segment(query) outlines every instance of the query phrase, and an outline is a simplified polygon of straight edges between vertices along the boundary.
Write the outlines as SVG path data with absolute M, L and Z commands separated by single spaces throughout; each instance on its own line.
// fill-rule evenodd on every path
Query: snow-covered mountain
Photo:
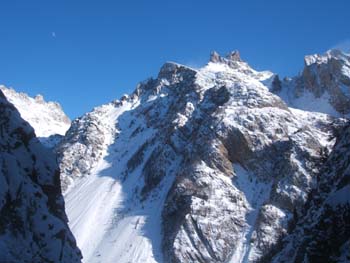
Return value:
M 322 217 L 316 204 L 310 208 L 310 202 L 317 202 L 315 191 L 324 197 L 319 204 L 330 203 L 341 180 L 347 184 L 348 170 L 342 170 L 344 154 L 339 149 L 348 153 L 344 132 L 347 121 L 337 117 L 349 114 L 349 56 L 336 51 L 331 51 L 324 55 L 307 57 L 305 68 L 300 76 L 282 81 L 274 73 L 254 71 L 235 51 L 224 57 L 214 52 L 206 66 L 198 70 L 171 62 L 165 64 L 155 79 L 149 79 L 139 84 L 131 95 L 101 106 L 73 121 L 66 135 L 56 149 L 60 163 L 62 183 L 70 225 L 86 262 L 272 262 L 318 262 L 309 251 L 294 252 L 319 233 L 316 226 L 311 226 L 317 233 L 310 233 L 310 239 L 303 239 L 300 231 L 305 231 L 303 223 L 316 217 L 320 224 L 329 217 L 328 212 Z M 341 243 L 334 245 L 332 257 L 349 247 L 348 234 L 348 209 L 345 204 L 343 221 L 339 221 L 344 230 Z M 332 183 L 329 191 L 324 190 L 320 178 Z M 323 246 L 322 237 L 318 237 L 317 247 Z M 347 192 L 341 186 L 339 196 Z M 335 137 L 339 140 L 334 152 Z
M 28 122 L 34 129 L 36 135 L 45 146 L 54 147 L 66 132 L 70 126 L 70 119 L 66 116 L 61 107 L 57 102 L 46 102 L 42 96 L 38 95 L 33 98 L 24 93 L 18 93 L 13 89 L 0 86 L 0 89 L 6 97 L 8 101 L 15 105 L 15 106 L 20 113 L 21 117 Z
M 0 90 L 0 161 L 1 165 L 0 174 L 0 262 L 80 262 L 81 255 L 74 238 L 68 226 L 63 197 L 60 188 L 60 177 L 58 167 L 52 151 L 43 146 L 36 137 L 33 129 L 27 122 L 23 120 L 15 107 L 9 102 Z
M 323 112 L 334 116 L 343 117 L 350 117 L 350 55 L 337 50 L 331 50 L 322 55 L 314 54 L 304 58 L 305 66 L 301 74 L 294 78 L 290 79 L 286 78 L 281 82 L 276 75 L 272 83 L 272 90 L 280 96 L 287 102 L 289 106 L 309 111 Z

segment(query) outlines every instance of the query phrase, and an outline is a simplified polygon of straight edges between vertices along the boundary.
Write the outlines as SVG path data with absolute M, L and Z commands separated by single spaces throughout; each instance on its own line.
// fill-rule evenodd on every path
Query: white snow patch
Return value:
M 260 209 L 266 200 L 268 200 L 271 188 L 271 184 L 258 181 L 256 176 L 252 174 L 248 171 L 238 164 L 234 164 L 234 170 L 237 176 L 232 180 L 234 180 L 234 184 L 239 190 L 243 192 L 246 199 L 249 205 L 248 210 L 249 211 L 246 217 L 248 225 L 243 233 L 242 231 L 241 241 L 237 242 L 238 246 L 234 252 L 229 262 L 232 263 L 242 263 L 249 262 L 248 258 L 251 252 L 250 240 L 251 240 L 254 228 L 258 215 Z

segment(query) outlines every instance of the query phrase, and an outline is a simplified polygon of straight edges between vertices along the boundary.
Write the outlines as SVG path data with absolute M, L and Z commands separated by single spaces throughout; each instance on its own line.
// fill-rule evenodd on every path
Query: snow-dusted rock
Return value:
M 183 128 L 187 133 L 183 139 L 187 149 L 184 153 L 184 160 L 170 191 L 163 210 L 163 249 L 166 262 L 231 262 L 254 261 L 259 260 L 272 250 L 281 238 L 287 234 L 288 224 L 294 213 L 300 213 L 308 193 L 314 185 L 321 151 L 328 144 L 323 144 L 326 140 L 318 140 L 316 135 L 322 133 L 321 137 L 327 137 L 327 130 L 318 130 L 312 123 L 305 120 L 288 108 L 280 98 L 271 94 L 261 81 L 264 75 L 253 70 L 246 63 L 234 61 L 235 67 L 222 63 L 211 64 L 197 72 L 193 86 L 199 86 L 196 90 L 201 101 L 195 106 L 197 119 L 189 120 Z M 331 119 L 323 115 L 314 115 L 318 120 L 320 126 L 330 124 Z M 236 183 L 249 173 L 252 182 Z M 226 185 L 219 182 L 226 178 Z M 261 189 L 256 193 L 251 193 L 256 189 Z
M 273 92 L 281 96 L 287 102 L 289 106 L 309 111 L 323 112 L 338 117 L 350 116 L 350 56 L 338 50 L 331 50 L 322 55 L 311 55 L 305 57 L 305 67 L 300 75 L 291 79 L 285 79 L 282 83 L 282 88 L 278 89 L 272 88 Z
M 240 59 L 238 52 L 232 52 L 225 58 L 216 53 L 212 54 L 210 62 L 203 68 L 196 70 L 176 63 L 168 62 L 161 68 L 157 78 L 140 83 L 131 95 L 102 106 L 74 121 L 65 138 L 57 149 L 59 156 L 70 224 L 87 262 L 110 261 L 131 262 L 254 262 L 272 257 L 281 246 L 281 241 L 287 236 L 295 219 L 304 216 L 305 205 L 311 192 L 316 189 L 323 165 L 334 144 L 335 127 L 343 125 L 344 121 L 323 113 L 309 112 L 288 107 L 291 101 L 282 101 L 285 87 L 276 75 L 268 71 L 258 72 Z M 271 93 L 271 84 L 279 96 Z
M 61 107 L 57 102 L 46 102 L 42 95 L 38 95 L 33 98 L 24 93 L 18 93 L 13 89 L 0 86 L 1 91 L 3 92 L 9 102 L 15 105 L 23 119 L 27 121 L 34 129 L 36 135 L 45 146 L 52 148 L 56 145 L 65 134 L 70 126 L 70 119 L 66 116 Z
M 350 154 L 350 150 L 349 146 L 350 138 L 350 123 L 340 130 L 334 149 L 325 163 L 321 168 L 317 182 L 317 186 L 308 194 L 308 201 L 305 206 L 302 216 L 296 217 L 290 230 L 291 233 L 281 242 L 280 251 L 277 250 L 267 259 L 272 262 L 349 262 L 350 256 Z
M 68 187 L 68 186 L 73 184 L 73 179 L 90 173 L 91 171 L 102 158 L 105 153 L 118 135 L 118 132 L 116 123 L 118 118 L 123 112 L 131 109 L 132 103 L 128 102 L 128 98 L 124 95 L 122 100 L 113 102 L 96 108 L 92 111 L 79 118 L 75 119 L 72 123 L 66 135 L 55 149 L 57 153 L 61 172 L 62 189 L 65 191 Z
M 5 97 L 0 90 L 0 161 L 1 165 L 0 174 L 0 262 L 80 262 L 81 255 L 74 238 L 68 227 L 63 198 L 61 193 L 59 172 L 55 157 L 50 150 L 43 146 L 35 136 L 33 128 L 22 118 L 17 110 Z

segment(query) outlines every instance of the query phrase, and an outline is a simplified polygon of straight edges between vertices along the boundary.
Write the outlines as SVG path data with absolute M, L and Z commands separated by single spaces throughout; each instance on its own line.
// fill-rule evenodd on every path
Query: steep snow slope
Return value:
M 39 139 L 45 146 L 52 147 L 57 144 L 61 137 L 65 134 L 68 129 L 70 125 L 70 119 L 66 116 L 61 107 L 57 102 L 46 102 L 42 96 L 38 95 L 34 98 L 29 97 L 26 93 L 19 93 L 12 89 L 7 88 L 4 86 L 0 86 L 1 91 L 3 92 L 6 97 L 8 101 L 15 105 L 20 113 L 22 118 L 28 122 L 34 128 L 36 136 L 40 138 Z
M 302 216 L 309 193 L 317 187 L 317 180 L 324 158 L 333 146 L 334 140 L 328 140 L 334 131 L 334 124 L 343 122 L 325 114 L 309 112 L 288 108 L 284 101 L 270 92 L 271 86 L 275 82 L 272 72 L 257 72 L 240 59 L 238 52 L 232 52 L 226 58 L 213 53 L 207 66 L 198 71 L 175 63 L 166 63 L 161 69 L 157 78 L 140 83 L 132 95 L 99 107 L 73 122 L 65 138 L 57 148 L 71 228 L 83 253 L 85 262 L 254 262 L 264 259 L 272 253 L 287 234 L 294 219 Z
M 75 240 L 68 228 L 63 199 L 61 194 L 58 167 L 53 154 L 39 142 L 29 124 L 21 118 L 16 108 L 8 102 L 0 90 L 0 161 L 1 165 L 0 174 L 0 262 L 80 262 L 81 257 L 80 250 L 76 247 Z
M 66 193 L 67 210 L 71 222 L 70 226 L 77 237 L 79 247 L 84 247 L 84 262 L 110 262 L 118 259 L 119 262 L 158 262 L 161 256 L 160 245 L 161 241 L 160 228 L 161 223 L 160 219 L 161 207 L 167 191 L 160 191 L 154 201 L 140 203 L 133 194 L 137 188 L 143 187 L 143 181 L 138 172 L 125 178 L 125 167 L 134 165 L 130 161 L 132 155 L 139 150 L 140 146 L 144 145 L 155 136 L 154 131 L 150 128 L 137 135 L 134 128 L 145 129 L 147 124 L 140 118 L 127 114 L 136 108 L 138 104 L 125 100 L 100 107 L 80 120 L 83 125 L 91 125 L 89 118 L 95 114 L 103 112 L 103 119 L 100 115 L 101 123 L 112 123 L 116 125 L 114 129 L 104 125 L 99 127 L 107 128 L 101 133 L 106 135 L 101 137 L 96 134 L 99 139 L 106 139 L 97 143 L 105 147 L 98 149 L 92 145 L 76 152 L 91 162 L 89 149 L 99 152 L 100 159 L 93 165 L 89 166 L 89 176 L 77 181 L 71 189 Z M 71 160 L 70 153 L 74 153 L 75 147 L 81 149 L 76 142 L 70 148 L 67 144 L 67 154 L 62 160 Z M 169 188 L 172 181 L 164 182 L 164 188 Z M 85 175 L 84 170 L 80 170 L 79 174 Z M 77 126 L 73 121 L 72 129 Z M 130 144 L 130 137 L 134 143 Z M 174 165 L 178 164 L 174 160 Z M 145 152 L 146 156 L 150 154 Z

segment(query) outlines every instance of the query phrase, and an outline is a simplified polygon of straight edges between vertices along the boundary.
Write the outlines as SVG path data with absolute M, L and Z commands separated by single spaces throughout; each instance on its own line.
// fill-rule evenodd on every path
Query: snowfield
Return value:
M 85 252 L 83 262 L 115 262 L 116 258 L 120 262 L 158 262 L 162 261 L 162 255 L 160 247 L 161 237 L 160 229 L 161 223 L 161 210 L 165 197 L 166 191 L 159 193 L 159 197 L 155 201 L 142 203 L 142 205 L 129 199 L 128 191 L 134 190 L 135 186 L 142 185 L 142 180 L 136 176 L 129 178 L 123 183 L 119 177 L 118 164 L 114 167 L 103 159 L 96 168 L 95 167 L 89 176 L 81 179 L 73 188 L 69 190 L 65 197 L 67 214 L 69 215 L 70 227 L 77 238 L 77 245 Z

